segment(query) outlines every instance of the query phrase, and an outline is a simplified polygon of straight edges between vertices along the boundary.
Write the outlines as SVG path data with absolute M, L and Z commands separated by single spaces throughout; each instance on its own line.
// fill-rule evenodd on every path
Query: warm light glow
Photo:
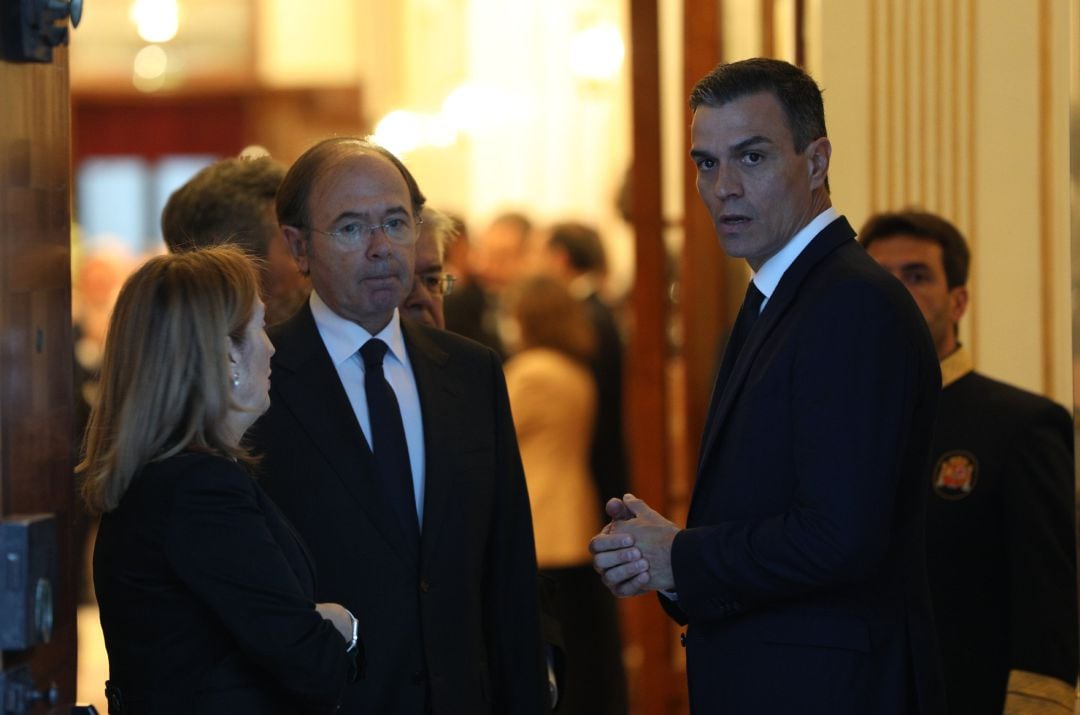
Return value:
M 166 71 L 168 64 L 168 56 L 164 49 L 157 45 L 148 45 L 140 50 L 135 57 L 133 65 L 133 85 L 142 92 L 151 92 L 159 90 L 164 86 L 166 78 Z
M 497 106 L 497 100 L 494 91 L 484 89 L 473 85 L 465 84 L 454 89 L 445 99 L 442 105 L 441 115 L 448 123 L 459 131 L 470 133 L 478 133 L 490 119 Z
M 441 148 L 445 148 L 453 145 L 457 139 L 457 132 L 454 126 L 442 116 L 426 116 L 424 124 L 424 143 L 430 146 Z
M 443 101 L 440 115 L 447 123 L 458 131 L 476 136 L 497 126 L 520 121 L 529 114 L 529 100 L 523 95 L 516 95 L 500 89 L 470 84 L 462 84 L 454 89 Z
M 378 122 L 371 140 L 397 154 L 403 154 L 424 146 L 444 148 L 452 145 L 457 141 L 458 135 L 456 128 L 441 115 L 432 115 L 403 110 L 397 110 L 388 114 Z
M 374 133 L 370 139 L 398 156 L 418 148 L 423 143 L 424 133 L 424 120 L 422 116 L 414 112 L 403 110 L 395 110 L 383 117 L 376 125 Z
M 136 25 L 139 36 L 146 41 L 153 43 L 167 42 L 176 36 L 179 26 L 179 13 L 177 0 L 137 0 L 131 7 L 130 15 L 132 20 Z
M 148 45 L 139 51 L 135 57 L 133 69 L 135 75 L 147 79 L 157 78 L 164 74 L 167 66 L 167 55 L 163 48 L 157 45 Z
M 625 52 L 624 44 L 619 30 L 613 25 L 606 23 L 599 23 L 577 32 L 571 40 L 571 65 L 576 76 L 587 80 L 606 81 L 615 77 L 622 65 Z

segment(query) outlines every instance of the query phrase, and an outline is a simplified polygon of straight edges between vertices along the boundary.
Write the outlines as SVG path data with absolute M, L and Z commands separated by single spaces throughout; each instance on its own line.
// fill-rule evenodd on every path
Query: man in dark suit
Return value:
M 300 270 L 312 278 L 313 296 L 294 317 L 271 332 L 276 351 L 272 364 L 271 408 L 255 429 L 265 487 L 307 541 L 320 573 L 319 599 L 333 597 L 356 614 L 369 659 L 365 677 L 347 690 L 343 700 L 345 712 L 419 714 L 540 713 L 547 698 L 535 593 L 536 571 L 529 504 L 499 359 L 492 351 L 452 334 L 399 318 L 397 308 L 412 286 L 418 222 L 425 200 L 410 172 L 387 150 L 358 139 L 336 138 L 317 143 L 292 165 L 278 193 L 277 214 Z
M 941 378 L 926 325 L 905 289 L 864 253 L 847 221 L 832 208 L 827 185 L 830 154 L 820 90 L 801 69 L 777 60 L 754 59 L 716 67 L 693 90 L 692 158 L 697 168 L 697 187 L 727 254 L 746 259 L 754 273 L 715 387 L 700 451 L 697 481 L 685 529 L 680 529 L 631 495 L 608 503 L 613 522 L 591 542 L 596 568 L 616 595 L 657 590 L 668 613 L 684 626 L 691 709 L 693 713 L 938 713 L 944 709 L 925 575 L 923 476 Z
M 967 309 L 969 252 L 962 234 L 947 220 L 929 213 L 911 210 L 873 215 L 859 233 L 866 252 L 905 284 L 926 318 L 940 360 L 944 382 L 931 454 L 933 467 L 923 485 L 928 494 L 927 534 L 929 582 L 940 643 L 950 713 L 1074 712 L 1077 669 L 1077 579 L 1075 547 L 1073 425 L 1067 410 L 1048 399 L 975 373 L 971 353 L 958 341 L 958 323 Z

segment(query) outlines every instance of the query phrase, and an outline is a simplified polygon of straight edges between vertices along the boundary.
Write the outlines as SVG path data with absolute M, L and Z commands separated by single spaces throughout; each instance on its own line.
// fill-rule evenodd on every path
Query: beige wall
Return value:
M 961 327 L 962 339 L 973 349 L 979 370 L 1049 396 L 1067 405 L 1072 403 L 1068 158 L 1069 75 L 1068 10 L 1067 0 L 1033 0 L 1029 2 L 983 2 L 976 0 L 811 0 L 809 4 L 808 67 L 824 88 L 829 129 L 834 145 L 832 180 L 835 203 L 857 226 L 873 212 L 917 204 L 950 217 L 966 234 L 973 249 L 972 305 Z

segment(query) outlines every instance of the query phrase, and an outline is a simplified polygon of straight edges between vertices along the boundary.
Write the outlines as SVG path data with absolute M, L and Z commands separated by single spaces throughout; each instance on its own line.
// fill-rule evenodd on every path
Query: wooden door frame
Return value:
M 67 49 L 54 49 L 54 59 L 50 64 L 0 62 L 0 158 L 0 518 L 16 514 L 53 513 L 56 517 L 60 582 L 53 584 L 54 621 L 51 641 L 28 650 L 0 652 L 0 668 L 29 664 L 36 688 L 43 689 L 56 682 L 60 704 L 75 702 L 76 640 L 74 551 L 71 537 L 74 514 L 73 354 L 72 349 L 70 252 L 71 220 L 70 114 Z

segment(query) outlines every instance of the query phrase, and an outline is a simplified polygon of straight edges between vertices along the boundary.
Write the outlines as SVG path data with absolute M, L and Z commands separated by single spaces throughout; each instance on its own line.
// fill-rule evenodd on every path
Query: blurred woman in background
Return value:
M 102 515 L 93 560 L 94 581 L 111 674 L 106 688 L 110 714 L 223 713 L 332 713 L 350 676 L 354 674 L 358 648 L 355 618 L 339 604 L 314 604 L 314 574 L 303 544 L 246 470 L 252 460 L 239 443 L 245 431 L 268 408 L 271 345 L 263 329 L 264 307 L 259 297 L 256 266 L 239 249 L 220 247 L 152 258 L 129 277 L 119 295 L 108 329 L 98 402 L 91 413 L 85 437 L 85 457 L 76 470 L 84 474 L 83 495 L 91 512 Z
M 587 543 L 600 528 L 595 483 L 590 474 L 589 450 L 597 405 L 596 389 L 588 362 L 595 348 L 595 336 L 584 308 L 557 279 L 539 275 L 523 281 L 509 291 L 507 333 L 515 350 L 505 366 L 509 396 L 531 503 L 538 563 L 542 573 L 555 580 L 554 609 L 561 626 L 566 658 L 565 692 L 561 694 L 559 712 L 565 715 L 626 715 L 627 705 L 615 600 L 593 572 Z

